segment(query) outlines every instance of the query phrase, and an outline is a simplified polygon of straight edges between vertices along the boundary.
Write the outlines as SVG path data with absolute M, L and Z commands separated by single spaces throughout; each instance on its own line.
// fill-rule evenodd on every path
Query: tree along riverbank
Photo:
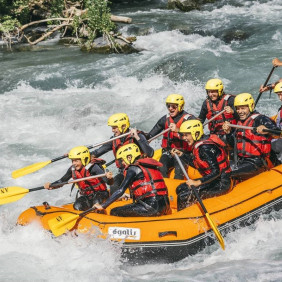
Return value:
M 13 44 L 26 43 L 31 45 L 35 45 L 44 40 L 55 36 L 59 33 L 63 43 L 76 44 L 80 46 L 82 50 L 103 53 L 109 53 L 113 52 L 120 53 L 130 53 L 138 51 L 132 47 L 132 43 L 135 39 L 134 37 L 124 38 L 118 31 L 118 27 L 116 23 L 120 22 L 125 23 L 131 23 L 131 18 L 115 16 L 110 14 L 110 9 L 106 0 L 18 0 L 14 1 L 10 0 L 0 0 L 0 34 L 2 39 L 10 49 Z

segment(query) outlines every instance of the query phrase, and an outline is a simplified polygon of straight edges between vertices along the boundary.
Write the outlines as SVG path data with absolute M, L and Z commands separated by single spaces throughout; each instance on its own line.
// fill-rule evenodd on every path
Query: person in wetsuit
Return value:
M 211 79 L 207 81 L 205 88 L 207 95 L 207 99 L 203 102 L 200 113 L 198 117 L 203 124 L 206 119 L 210 119 L 223 110 L 225 110 L 225 112 L 216 118 L 208 124 L 209 129 L 211 134 L 215 134 L 219 137 L 226 143 L 226 134 L 222 128 L 223 121 L 228 121 L 233 124 L 236 124 L 236 117 L 237 119 L 236 112 L 234 106 L 234 102 L 235 96 L 230 94 L 224 94 L 224 87 L 222 81 L 219 79 Z
M 201 122 L 197 120 L 190 120 L 192 121 L 187 121 L 182 124 L 179 131 L 184 141 L 193 148 L 191 152 L 184 152 L 174 149 L 172 150 L 172 154 L 178 154 L 184 162 L 198 169 L 202 177 L 194 180 L 190 179 L 177 187 L 177 206 L 178 210 L 181 210 L 188 206 L 192 203 L 196 201 L 196 198 L 189 186 L 193 186 L 196 188 L 199 195 L 202 199 L 218 196 L 225 193 L 230 189 L 231 183 L 230 175 L 231 170 L 227 154 L 225 150 L 226 144 L 216 135 L 205 136 L 203 130 L 203 126 Z
M 261 92 L 274 89 L 274 93 L 278 94 L 277 95 L 281 102 L 282 100 L 282 79 L 279 80 L 273 84 L 270 84 L 265 87 L 261 86 L 260 91 Z M 281 137 L 277 139 L 273 139 L 271 143 L 272 149 L 277 155 L 277 156 L 282 162 L 282 139 Z M 270 117 L 275 121 L 277 127 L 281 130 L 282 128 L 282 106 L 280 106 L 277 113 L 274 117 Z
M 167 97 L 166 101 L 166 105 L 169 113 L 158 120 L 158 121 L 148 134 L 146 138 L 151 138 L 166 129 L 170 128 L 170 131 L 164 134 L 163 133 L 162 146 L 162 154 L 159 161 L 164 165 L 159 169 L 164 177 L 168 177 L 170 169 L 175 168 L 175 179 L 184 179 L 183 173 L 179 165 L 175 159 L 171 156 L 170 151 L 172 148 L 176 148 L 180 150 L 188 150 L 187 145 L 180 137 L 178 132 L 180 127 L 183 122 L 187 120 L 196 119 L 195 116 L 184 111 L 184 104 L 185 104 L 183 96 L 178 94 L 172 94 Z
M 140 149 L 142 153 L 151 158 L 154 154 L 154 150 L 149 144 L 143 132 L 139 131 L 135 129 L 129 129 L 130 125 L 129 119 L 126 113 L 117 113 L 109 117 L 108 122 L 108 126 L 112 126 L 112 131 L 114 135 L 113 137 L 116 137 L 126 133 L 130 132 L 131 134 L 103 145 L 99 148 L 90 153 L 94 159 L 95 158 L 99 157 L 104 154 L 112 150 L 114 155 L 116 158 L 116 153 L 119 148 L 123 145 L 131 143 L 135 143 Z M 114 183 L 110 187 L 110 194 L 112 194 L 118 189 L 124 178 L 123 172 L 124 166 L 120 160 L 116 160 L 116 165 L 119 170 L 118 171 L 114 178 Z
M 139 147 L 136 144 L 133 143 L 122 146 L 117 152 L 116 159 L 121 159 L 126 167 L 124 173 L 125 173 L 125 177 L 118 190 L 113 193 L 104 203 L 92 206 L 101 211 L 106 208 L 123 195 L 128 187 L 133 198 L 134 202 L 130 204 L 119 207 L 113 208 L 110 214 L 115 216 L 128 217 L 137 217 L 160 216 L 170 213 L 170 208 L 167 188 L 159 169 L 163 165 L 159 162 L 150 158 L 140 158 L 141 154 Z
M 105 172 L 102 166 L 105 162 L 104 160 L 100 159 L 96 159 L 90 163 L 90 153 L 87 147 L 83 146 L 79 146 L 74 148 L 69 152 L 68 156 L 72 161 L 72 165 L 67 171 L 65 175 L 60 179 L 52 183 L 45 183 L 44 188 L 49 190 L 56 189 L 63 186 L 60 186 L 53 189 L 52 184 L 59 184 L 63 182 L 67 182 L 70 178 L 78 179 L 91 176 L 96 175 L 104 174 Z M 109 196 L 106 184 L 113 184 L 113 179 L 112 172 L 107 172 L 105 177 L 91 179 L 82 181 L 77 183 L 79 190 L 80 197 L 77 198 L 74 204 L 74 209 L 84 211 L 92 207 L 96 203 L 101 203 L 105 201 Z
M 240 128 L 232 131 L 228 121 L 223 124 L 223 130 L 228 134 L 233 134 L 235 138 L 229 138 L 229 140 L 235 140 L 235 145 L 233 141 L 230 145 L 234 148 L 235 161 L 232 165 L 232 178 L 242 181 L 254 176 L 278 164 L 277 158 L 275 154 L 271 154 L 271 141 L 273 137 L 268 132 L 264 132 L 264 129 L 280 130 L 270 118 L 254 110 L 255 104 L 254 100 L 251 94 L 247 93 L 242 93 L 237 95 L 234 102 L 235 107 L 240 119 L 236 125 L 243 126 L 254 127 L 254 130 Z

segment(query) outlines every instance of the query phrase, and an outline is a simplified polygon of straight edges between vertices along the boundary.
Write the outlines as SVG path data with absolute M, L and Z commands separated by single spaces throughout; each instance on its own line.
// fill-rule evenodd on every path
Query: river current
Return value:
M 64 174 L 69 165 L 67 158 L 49 165 L 35 173 L 16 179 L 11 178 L 12 171 L 30 164 L 51 159 L 62 155 L 75 146 L 94 144 L 109 138 L 111 131 L 107 124 L 107 118 L 115 112 L 127 112 L 132 125 L 147 132 L 162 115 L 166 114 L 165 97 L 172 93 L 181 93 L 186 101 L 185 110 L 198 116 L 205 94 L 204 85 L 208 79 L 217 77 L 223 80 L 226 93 L 238 94 L 246 91 L 257 97 L 259 86 L 264 83 L 272 67 L 271 60 L 277 56 L 282 61 L 282 0 L 260 0 L 254 1 L 230 0 L 204 5 L 200 11 L 184 12 L 166 9 L 166 1 L 148 0 L 113 5 L 113 14 L 132 17 L 134 23 L 121 27 L 124 35 L 138 35 L 135 46 L 143 50 L 139 53 L 127 55 L 119 54 L 103 55 L 82 53 L 77 47 L 57 45 L 57 38 L 25 50 L 15 49 L 11 52 L 0 47 L 0 133 L 0 179 L 1 187 L 18 186 L 29 188 L 40 186 L 47 181 L 55 181 Z M 27 227 L 15 226 L 17 219 L 21 212 L 34 205 L 47 201 L 52 205 L 60 205 L 73 201 L 75 192 L 70 196 L 70 187 L 66 186 L 60 190 L 32 192 L 17 202 L 0 206 L 0 281 L 197 281 L 282 281 L 282 212 L 272 213 L 270 218 L 261 217 L 255 225 L 228 234 L 226 238 L 226 251 L 222 251 L 217 244 L 205 249 L 198 254 L 172 264 L 161 264 L 133 266 L 124 265 L 120 260 L 120 246 L 114 246 L 108 241 L 82 236 L 75 238 L 70 235 L 55 239 L 35 224 Z M 276 95 L 264 93 L 257 108 L 262 114 L 274 115 L 280 104 Z M 270 83 L 282 77 L 282 69 L 278 68 L 273 73 Z M 232 40 L 235 31 L 241 35 L 240 40 Z M 114 156 L 110 153 L 104 156 L 108 162 Z M 158 141 L 153 146 L 158 147 Z

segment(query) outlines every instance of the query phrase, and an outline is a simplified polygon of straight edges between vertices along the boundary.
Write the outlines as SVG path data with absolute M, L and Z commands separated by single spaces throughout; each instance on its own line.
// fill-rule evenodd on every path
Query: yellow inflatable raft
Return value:
M 150 217 L 146 218 L 140 217 L 118 217 L 109 215 L 112 208 L 129 203 L 129 201 L 120 201 L 113 204 L 107 208 L 107 214 L 88 213 L 86 216 L 79 218 L 74 229 L 76 233 L 95 232 L 98 230 L 104 237 L 109 237 L 113 240 L 118 240 L 123 242 L 123 256 L 130 260 L 146 262 L 154 260 L 159 262 L 164 261 L 169 262 L 179 260 L 185 257 L 196 253 L 207 245 L 213 244 L 216 240 L 199 204 L 197 203 L 177 213 L 177 200 L 175 191 L 177 186 L 184 181 L 170 179 L 166 179 L 167 186 L 169 187 L 169 194 L 172 210 L 172 214 L 159 217 Z M 282 208 L 282 164 L 272 169 L 237 185 L 225 195 L 204 200 L 204 204 L 213 220 L 217 224 L 218 228 L 223 235 L 232 230 L 253 223 L 261 214 Z M 18 219 L 18 223 L 22 225 L 26 225 L 37 220 L 46 230 L 49 230 L 48 220 L 66 213 L 75 215 L 82 212 L 73 210 L 72 204 L 65 205 L 61 207 L 56 207 L 46 205 L 32 207 L 22 213 Z

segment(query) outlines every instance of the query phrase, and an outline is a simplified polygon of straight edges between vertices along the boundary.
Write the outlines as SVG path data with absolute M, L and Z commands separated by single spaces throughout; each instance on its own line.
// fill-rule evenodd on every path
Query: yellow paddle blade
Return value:
M 76 221 L 79 217 L 79 215 L 69 214 L 63 213 L 54 218 L 53 218 L 48 221 L 49 227 L 53 234 L 57 237 L 65 233 L 65 232 L 70 230 L 75 226 L 76 222 Z
M 205 214 L 205 215 L 207 219 L 208 220 L 210 225 L 214 232 L 219 242 L 222 249 L 224 250 L 225 248 L 224 240 L 221 234 L 217 228 L 215 224 L 208 213 Z
M 162 154 L 162 149 L 157 149 L 159 150 L 155 150 L 153 157 L 153 159 L 157 160 L 158 162 Z
M 12 172 L 12 176 L 13 178 L 17 178 L 34 172 L 41 169 L 42 168 L 51 163 L 51 160 L 48 161 L 36 163 L 20 169 L 16 170 Z
M 22 187 L 12 186 L 13 187 L 8 187 L 0 188 L 0 205 L 1 205 L 13 202 L 18 200 L 25 196 L 29 191 L 28 189 Z

